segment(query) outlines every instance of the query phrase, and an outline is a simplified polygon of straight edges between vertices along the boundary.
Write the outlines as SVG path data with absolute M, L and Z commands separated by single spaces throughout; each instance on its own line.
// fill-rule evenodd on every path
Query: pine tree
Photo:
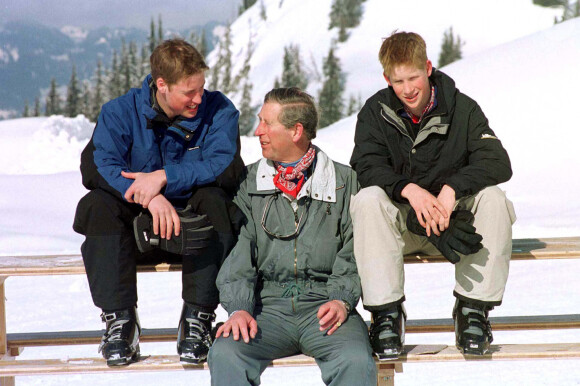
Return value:
M 24 117 L 25 118 L 30 116 L 30 109 L 29 104 L 27 98 L 25 101 L 25 105 L 23 110 L 22 117 Z
M 464 44 L 459 36 L 455 37 L 453 33 L 453 27 L 450 27 L 444 34 L 443 41 L 439 58 L 438 63 L 439 67 L 442 67 L 453 62 L 462 58 L 461 48 Z
M 196 46 L 196 47 L 200 53 L 204 58 L 206 57 L 208 53 L 208 49 L 206 39 L 206 34 L 205 29 L 202 29 L 201 34 L 199 38 L 198 46 Z
M 159 14 L 158 19 L 158 36 L 157 40 L 158 44 L 159 44 L 164 41 L 164 37 L 162 25 L 162 19 L 161 14 Z
M 343 42 L 347 40 L 349 35 L 348 36 L 347 28 L 352 28 L 359 25 L 362 15 L 362 0 L 333 0 L 331 8 L 329 30 L 335 27 L 339 27 L 339 34 L 338 41 Z
M 155 25 L 154 20 L 155 19 L 151 18 L 150 28 L 149 41 L 149 51 L 151 54 L 157 45 L 157 43 L 155 35 Z
M 260 0 L 260 16 L 264 21 L 267 20 L 266 10 L 265 6 L 263 2 L 263 0 Z
M 150 67 L 150 59 L 149 61 L 150 54 L 147 44 L 143 44 L 141 48 L 141 52 L 138 67 L 138 79 L 139 81 L 143 81 L 147 74 L 149 74 L 151 70 Z
M 122 40 L 120 62 L 119 72 L 120 74 L 120 95 L 125 94 L 131 87 L 131 78 L 129 52 L 127 45 L 123 37 Z
M 92 94 L 90 81 L 86 80 L 83 80 L 82 84 L 81 101 L 80 99 L 81 105 L 80 112 L 88 119 L 92 118 L 93 113 L 91 99 L 92 101 Z
M 112 99 L 116 98 L 122 95 L 122 86 L 121 81 L 119 61 L 117 52 L 114 49 L 112 59 L 111 66 L 108 71 L 108 90 L 109 98 Z
M 228 94 L 236 91 L 231 77 L 232 67 L 231 36 L 231 28 L 228 24 L 223 37 L 219 41 L 217 49 L 218 51 L 217 58 L 215 63 L 210 71 L 210 75 L 209 90 L 220 90 L 223 94 Z
M 221 63 L 220 67 L 222 70 L 222 76 L 220 85 L 220 89 L 224 94 L 228 94 L 235 91 L 235 86 L 232 82 L 231 75 L 232 70 L 231 31 L 231 27 L 229 24 L 226 29 L 225 34 L 223 40 L 223 54 L 221 58 Z
M 580 16 L 580 1 L 577 0 L 575 3 L 568 0 L 533 0 L 533 4 L 545 7 L 556 8 L 562 8 L 562 17 L 559 19 L 556 17 L 554 22 L 555 24 Z
M 57 83 L 55 78 L 52 78 L 51 81 L 49 92 L 47 96 L 45 111 L 45 116 L 57 115 L 62 113 L 61 106 L 61 100 L 57 88 Z
M 33 115 L 34 117 L 38 117 L 41 115 L 40 108 L 40 101 L 39 97 L 36 97 L 35 99 Z
M 67 95 L 65 109 L 65 115 L 69 117 L 76 117 L 80 113 L 81 105 L 80 97 L 81 91 L 78 83 L 76 69 L 76 67 L 73 63 L 71 77 L 68 86 L 67 91 Z
M 257 0 L 243 0 L 243 3 L 240 5 L 239 10 L 239 15 L 240 15 L 246 11 L 248 9 L 254 4 L 255 4 Z
M 92 93 L 92 97 L 90 101 L 91 106 L 90 109 L 90 115 L 87 115 L 87 117 L 94 122 L 96 122 L 102 106 L 107 99 L 107 92 L 105 84 L 105 80 L 103 74 L 103 69 L 102 62 L 99 60 L 97 63 L 97 67 L 93 76 L 94 92 Z
M 360 93 L 357 98 L 352 94 L 350 94 L 346 115 L 346 116 L 350 116 L 354 114 L 359 112 L 362 106 L 362 103 Z
M 139 85 L 140 79 L 141 78 L 139 68 L 137 54 L 137 46 L 134 41 L 130 41 L 129 45 L 128 58 L 128 79 L 129 87 L 128 89 L 140 86 Z
M 323 128 L 339 120 L 343 117 L 344 106 L 342 97 L 345 86 L 345 77 L 341 70 L 339 58 L 334 55 L 335 47 L 331 46 L 327 57 L 325 58 L 323 66 L 324 81 L 323 86 L 319 94 L 319 105 L 321 112 L 320 127 Z
M 300 55 L 300 49 L 299 45 L 289 44 L 291 45 L 284 47 L 283 67 L 281 79 L 281 87 L 297 87 L 304 90 L 308 84 L 308 80 L 306 75 L 302 68 L 302 61 Z
M 240 108 L 239 124 L 240 134 L 245 135 L 251 134 L 253 130 L 256 116 L 255 115 L 255 109 L 251 106 L 252 98 L 252 92 L 253 86 L 250 80 L 249 74 L 251 67 L 250 62 L 253 52 L 253 44 L 250 37 L 248 44 L 245 58 L 243 68 L 237 76 L 235 81 L 236 85 L 243 81 L 241 100 L 239 108 Z

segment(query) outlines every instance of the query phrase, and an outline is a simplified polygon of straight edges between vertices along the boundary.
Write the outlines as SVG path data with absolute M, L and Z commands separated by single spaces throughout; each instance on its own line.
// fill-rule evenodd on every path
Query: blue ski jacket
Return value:
M 91 142 L 85 151 L 84 160 L 81 164 L 84 185 L 89 189 L 100 187 L 118 192 L 122 197 L 133 181 L 122 176 L 120 171 L 139 172 L 152 172 L 164 168 L 167 178 L 167 184 L 162 192 L 167 199 L 177 206 L 189 198 L 194 187 L 212 183 L 239 157 L 238 112 L 230 100 L 218 91 L 205 91 L 196 116 L 190 119 L 170 120 L 165 116 L 165 123 L 153 106 L 151 85 L 152 79 L 150 74 L 143 82 L 141 89 L 131 89 L 128 93 L 105 104 L 102 108 Z

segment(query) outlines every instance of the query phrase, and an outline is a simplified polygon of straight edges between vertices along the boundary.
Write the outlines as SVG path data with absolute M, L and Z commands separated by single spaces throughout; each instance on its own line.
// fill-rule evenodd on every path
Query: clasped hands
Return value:
M 455 191 L 446 184 L 437 198 L 415 184 L 408 184 L 401 194 L 407 198 L 416 213 L 410 212 L 406 220 L 407 229 L 417 235 L 426 236 L 431 243 L 436 246 L 445 258 L 455 265 L 461 259 L 457 252 L 466 255 L 478 252 L 482 247 L 482 236 L 476 233 L 476 229 L 472 224 L 474 220 L 473 214 L 467 210 L 460 210 L 452 211 L 455 201 Z

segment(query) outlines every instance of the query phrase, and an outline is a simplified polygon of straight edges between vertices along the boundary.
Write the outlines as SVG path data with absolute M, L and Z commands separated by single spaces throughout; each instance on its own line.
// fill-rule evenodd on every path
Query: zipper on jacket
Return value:
M 294 236 L 294 265 L 295 283 L 298 284 L 297 271 L 297 242 L 298 236 L 297 234 L 295 238 Z M 294 211 L 295 226 L 298 226 L 299 222 L 298 215 L 297 216 L 297 211 L 298 210 Z M 296 312 L 294 300 L 294 296 L 293 294 L 291 299 L 292 303 L 292 306 L 293 312 Z

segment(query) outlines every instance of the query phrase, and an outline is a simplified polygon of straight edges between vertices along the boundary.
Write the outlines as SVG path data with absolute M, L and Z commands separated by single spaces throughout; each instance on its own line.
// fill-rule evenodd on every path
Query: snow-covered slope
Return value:
M 346 42 L 338 44 L 336 55 L 340 58 L 343 70 L 347 75 L 345 99 L 351 94 L 366 99 L 379 87 L 384 84 L 377 56 L 383 38 L 396 29 L 417 32 L 425 38 L 430 59 L 437 63 L 444 31 L 451 26 L 464 42 L 463 55 L 467 57 L 499 44 L 507 42 L 553 25 L 554 16 L 558 11 L 533 5 L 531 0 L 493 0 L 482 2 L 454 0 L 433 1 L 427 0 L 399 1 L 367 0 L 363 4 L 364 13 L 360 25 L 351 31 L 351 36 Z M 321 86 L 322 60 L 327 55 L 331 42 L 339 36 L 336 28 L 328 30 L 329 16 L 332 0 L 260 0 L 232 23 L 231 28 L 234 75 L 242 69 L 249 38 L 253 41 L 255 49 L 251 62 L 250 80 L 253 85 L 252 104 L 260 104 L 266 92 L 272 88 L 276 77 L 281 76 L 284 47 L 292 43 L 300 45 L 300 54 L 310 78 L 308 91 L 316 96 Z M 215 64 L 217 49 L 209 55 L 208 61 L 211 66 Z M 266 12 L 266 21 L 260 17 L 260 2 L 264 5 Z M 239 102 L 240 95 L 230 95 L 234 101 Z

